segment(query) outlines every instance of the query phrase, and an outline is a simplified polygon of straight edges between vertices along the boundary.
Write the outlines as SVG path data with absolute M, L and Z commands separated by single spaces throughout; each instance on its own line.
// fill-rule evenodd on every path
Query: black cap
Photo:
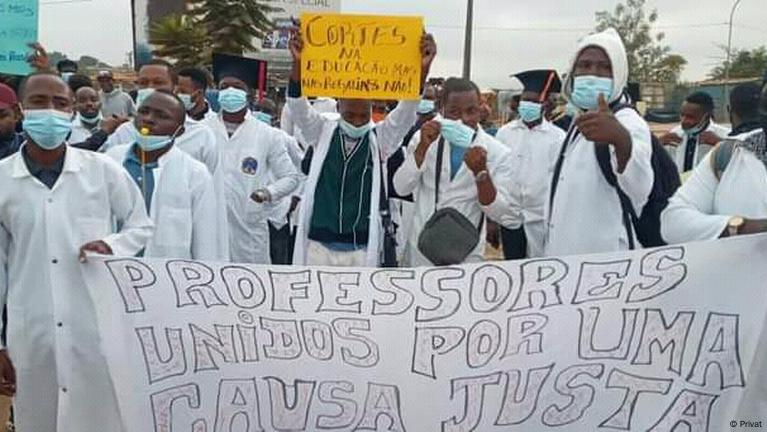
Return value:
M 255 59 L 225 54 L 213 53 L 213 72 L 214 78 L 217 83 L 224 77 L 231 77 L 239 79 L 244 82 L 252 89 L 263 88 L 262 84 L 266 82 L 266 62 Z
M 540 93 L 544 100 L 552 93 L 560 93 L 562 88 L 562 83 L 560 78 L 555 70 L 531 70 L 518 73 L 513 76 L 520 80 L 524 86 L 525 91 Z

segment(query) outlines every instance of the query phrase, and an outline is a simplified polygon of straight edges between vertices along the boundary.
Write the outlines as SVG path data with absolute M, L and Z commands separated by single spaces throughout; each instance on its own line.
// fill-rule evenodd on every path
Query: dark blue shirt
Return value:
M 151 205 L 154 188 L 155 186 L 154 169 L 158 167 L 157 162 L 147 163 L 143 164 L 136 153 L 137 146 L 134 144 L 127 153 L 126 158 L 123 165 L 133 179 L 141 190 L 145 201 L 147 211 L 149 214 Z
M 47 166 L 39 164 L 31 159 L 28 155 L 25 146 L 21 151 L 24 161 L 31 175 L 38 179 L 38 180 L 51 190 L 62 172 L 65 159 L 65 154 L 51 166 Z

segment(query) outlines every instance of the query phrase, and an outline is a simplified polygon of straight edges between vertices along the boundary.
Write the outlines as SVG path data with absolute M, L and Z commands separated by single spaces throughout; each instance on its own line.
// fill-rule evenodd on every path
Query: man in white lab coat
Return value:
M 75 109 L 77 113 L 73 121 L 71 134 L 67 141 L 71 143 L 79 143 L 85 141 L 101 128 L 101 122 L 102 118 L 101 111 L 101 102 L 97 92 L 93 87 L 86 86 L 78 89 L 75 93 Z
M 397 107 L 381 122 L 374 125 L 372 121 L 372 100 L 346 99 L 339 100 L 340 118 L 328 118 L 315 111 L 301 92 L 301 52 L 303 44 L 300 33 L 292 39 L 290 47 L 293 58 L 293 66 L 288 91 L 289 108 L 308 145 L 313 147 L 314 151 L 301 205 L 293 263 L 299 265 L 355 266 L 377 267 L 381 262 L 383 239 L 380 199 L 384 199 L 382 180 L 386 177 L 383 166 L 390 155 L 397 150 L 410 127 L 415 123 L 418 101 L 400 101 Z M 423 85 L 437 51 L 432 35 L 425 35 L 421 43 Z
M 199 122 L 215 117 L 217 113 L 211 109 L 205 97 L 207 91 L 210 84 L 207 72 L 197 67 L 187 67 L 178 70 L 178 83 L 176 89 L 177 94 L 184 104 L 187 114 L 187 125 L 193 124 Z
M 258 120 L 250 112 L 250 103 L 261 70 L 259 61 L 235 56 L 216 54 L 213 60 L 213 72 L 219 86 L 219 100 L 221 111 L 218 116 L 205 122 L 214 132 L 221 157 L 220 167 L 223 175 L 230 238 L 229 247 L 231 259 L 235 262 L 261 264 L 270 264 L 268 220 L 273 211 L 273 206 L 285 197 L 289 197 L 299 185 L 301 177 L 289 158 L 286 148 L 291 137 L 281 131 Z
M 206 124 L 197 121 L 187 116 L 184 131 L 175 140 L 176 147 L 206 165 L 210 173 L 215 177 L 218 164 L 218 154 L 215 136 Z M 155 90 L 159 89 L 184 94 L 177 86 L 178 82 L 178 76 L 171 65 L 159 60 L 142 66 L 139 70 L 137 83 L 139 87 L 136 106 L 139 107 L 144 100 Z M 110 136 L 101 151 L 105 151 L 114 146 L 132 144 L 136 133 L 133 121 L 122 125 Z
M 301 165 L 306 153 L 292 135 L 286 143 L 286 148 L 289 156 L 301 179 L 301 183 L 291 196 L 287 196 L 274 203 L 271 215 L 268 222 L 270 238 L 270 255 L 272 264 L 288 265 L 292 264 L 292 258 L 295 236 L 295 216 L 303 189 L 305 176 L 301 171 Z M 254 103 L 253 114 L 256 119 L 270 126 L 274 126 L 276 115 L 276 104 L 270 99 L 264 98 Z
M 39 74 L 28 77 L 21 93 L 25 117 L 23 124 L 27 139 L 21 150 L 0 163 L 0 253 L 0 298 L 8 310 L 7 350 L 0 351 L 0 393 L 7 395 L 15 394 L 15 423 L 18 431 L 50 432 L 71 431 L 85 432 L 122 431 L 121 420 L 112 384 L 100 346 L 100 340 L 96 325 L 96 312 L 81 275 L 80 262 L 88 252 L 130 257 L 142 249 L 152 234 L 152 224 L 145 211 L 139 190 L 124 170 L 104 155 L 66 146 L 65 141 L 71 127 L 72 102 L 70 89 L 57 75 Z M 114 220 L 122 227 L 118 232 L 112 231 Z
M 662 137 L 661 142 L 667 149 L 675 161 L 680 173 L 691 171 L 717 143 L 728 136 L 730 129 L 714 122 L 714 103 L 712 97 L 704 92 L 696 92 L 688 95 L 681 108 L 681 124 Z
M 759 127 L 750 127 L 748 131 L 725 140 L 705 157 L 703 161 L 695 168 L 690 177 L 674 195 L 663 213 L 661 226 L 664 239 L 670 243 L 683 243 L 710 240 L 729 236 L 767 232 L 767 142 L 765 138 L 767 130 L 767 86 L 764 87 L 760 101 L 751 99 L 752 103 L 744 104 L 731 98 L 731 116 L 739 121 L 733 125 L 737 128 L 747 123 L 759 123 Z
M 640 214 L 650 194 L 654 179 L 651 161 L 652 147 L 649 127 L 635 110 L 628 108 L 613 113 L 613 107 L 626 101 L 624 94 L 629 71 L 625 49 L 620 37 L 614 29 L 588 36 L 581 41 L 563 89 L 564 96 L 580 111 L 573 122 L 553 172 L 547 207 L 547 239 L 544 249 L 544 256 L 568 255 L 619 251 L 629 249 L 628 231 L 623 222 L 623 211 L 617 190 L 608 182 L 598 163 L 595 145 L 606 146 L 612 171 L 620 187 L 630 200 L 636 214 Z
M 481 98 L 479 88 L 470 80 L 451 78 L 445 81 L 440 106 L 441 116 L 424 124 L 420 131 L 416 133 L 408 148 L 408 155 L 394 176 L 394 187 L 399 195 L 413 194 L 415 210 L 404 253 L 404 265 L 411 267 L 433 265 L 418 249 L 419 237 L 426 223 L 438 208 L 452 207 L 468 219 L 480 232 L 479 242 L 464 262 L 482 262 L 485 248 L 483 221 L 486 216 L 502 223 L 508 223 L 509 197 L 505 189 L 512 184 L 512 163 L 510 150 L 479 127 Z M 440 172 L 439 197 L 435 197 L 437 172 Z M 443 153 L 441 166 L 437 166 L 440 145 Z
M 524 88 L 518 108 L 519 118 L 512 121 L 501 128 L 496 135 L 497 140 L 507 145 L 512 154 L 512 167 L 513 183 L 507 186 L 520 206 L 523 226 L 501 227 L 501 237 L 505 259 L 509 260 L 538 257 L 542 256 L 546 231 L 544 212 L 552 170 L 565 137 L 565 132 L 545 118 L 544 110 L 550 94 L 561 92 L 561 82 L 555 70 L 531 70 L 514 75 L 523 83 Z
M 228 245 L 219 238 L 226 235 L 226 224 L 220 223 L 218 205 L 224 202 L 216 198 L 212 176 L 203 164 L 175 147 L 175 138 L 183 131 L 185 111 L 181 101 L 172 93 L 165 90 L 156 90 L 140 106 L 134 124 L 139 133 L 132 144 L 113 147 L 106 153 L 125 168 L 142 191 L 147 210 L 155 225 L 155 231 L 142 256 L 149 257 L 204 260 L 228 261 Z

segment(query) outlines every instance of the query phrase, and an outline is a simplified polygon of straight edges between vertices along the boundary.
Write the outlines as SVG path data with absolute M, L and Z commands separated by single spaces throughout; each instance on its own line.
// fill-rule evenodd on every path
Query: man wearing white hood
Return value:
M 616 30 L 609 29 L 604 32 L 588 36 L 580 42 L 563 90 L 564 95 L 579 111 L 562 147 L 553 174 L 546 213 L 547 231 L 544 254 L 548 256 L 595 253 L 625 250 L 630 249 L 629 230 L 634 237 L 633 227 L 624 225 L 624 217 L 618 191 L 610 184 L 600 168 L 597 156 L 597 146 L 608 146 L 611 167 L 617 184 L 630 201 L 636 213 L 640 214 L 650 194 L 654 179 L 651 161 L 651 135 L 648 125 L 634 109 L 618 109 L 625 102 L 623 94 L 629 73 L 625 48 Z

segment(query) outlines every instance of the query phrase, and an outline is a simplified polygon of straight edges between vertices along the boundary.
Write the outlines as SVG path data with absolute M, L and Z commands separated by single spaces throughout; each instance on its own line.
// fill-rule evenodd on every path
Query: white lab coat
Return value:
M 295 138 L 302 146 L 306 147 L 307 143 L 302 133 L 295 120 L 290 108 L 290 105 L 286 103 L 282 110 L 280 120 L 280 128 L 284 131 Z M 337 101 L 331 98 L 321 97 L 318 98 L 311 104 L 315 111 L 321 114 L 325 114 L 330 118 L 337 118 Z
M 767 219 L 767 171 L 764 164 L 751 151 L 736 146 L 729 163 L 720 180 L 716 176 L 712 166 L 710 153 L 695 169 L 692 174 L 670 200 L 669 204 L 662 214 L 661 224 L 663 239 L 670 243 L 683 243 L 717 239 L 725 230 L 730 219 L 735 216 L 753 219 Z M 759 130 L 743 134 L 735 139 L 741 140 L 763 132 Z
M 450 179 L 450 145 L 445 141 L 440 177 L 439 208 L 451 207 L 458 211 L 479 228 L 483 215 L 501 223 L 510 224 L 521 219 L 518 215 L 514 216 L 510 215 L 510 198 L 507 188 L 513 183 L 511 151 L 491 136 L 480 129 L 471 147 L 483 147 L 487 152 L 487 168 L 497 192 L 495 201 L 488 206 L 480 205 L 474 173 L 463 162 L 454 178 Z M 414 194 L 414 203 L 415 209 L 404 253 L 404 265 L 408 267 L 433 266 L 431 262 L 421 254 L 418 248 L 418 240 L 425 224 L 435 212 L 435 191 L 438 146 L 439 139 L 431 144 L 419 168 L 415 160 L 415 152 L 419 144 L 421 132 L 419 131 L 414 136 L 408 147 L 407 157 L 394 176 L 394 187 L 399 195 Z M 484 260 L 485 242 L 485 224 L 483 224 L 478 245 L 464 262 L 480 262 Z
M 622 210 L 616 189 L 607 183 L 597 161 L 593 142 L 579 134 L 568 144 L 553 203 L 546 201 L 547 238 L 544 250 L 544 256 L 557 256 L 621 251 L 629 248 L 628 240 L 622 217 Z M 610 146 L 612 166 L 619 185 L 630 199 L 636 212 L 640 214 L 650 194 L 654 180 L 651 162 L 651 134 L 647 123 L 633 109 L 622 109 L 616 113 L 616 118 L 630 134 L 632 141 L 631 155 L 623 173 L 618 173 L 614 147 Z M 603 48 L 610 58 L 613 69 L 613 88 L 609 102 L 618 102 L 628 79 L 628 63 L 623 45 L 617 32 L 610 30 L 586 37 L 579 44 L 578 52 L 589 46 L 597 46 Z M 572 81 L 566 81 L 563 90 L 565 97 L 569 98 L 572 91 Z
M 193 158 L 206 166 L 213 178 L 215 194 L 218 201 L 217 208 L 219 212 L 219 220 L 226 220 L 226 206 L 224 180 L 223 172 L 219 168 L 219 152 L 217 140 L 208 122 L 198 122 L 187 115 L 184 127 L 184 133 L 174 139 L 174 146 L 188 154 Z M 99 151 L 107 152 L 110 148 L 121 145 L 135 144 L 135 127 L 133 122 L 128 122 L 119 126 L 115 132 L 108 139 Z M 224 231 L 219 237 L 219 250 L 228 249 L 229 245 L 229 237 L 228 226 L 223 226 Z M 214 114 L 205 118 L 212 119 L 218 118 Z
M 680 173 L 684 170 L 685 151 L 688 137 L 680 125 L 669 131 L 681 138 L 681 143 L 676 146 L 665 146 L 667 150 L 676 164 Z M 699 136 L 696 141 L 696 146 L 693 166 L 696 167 L 714 146 L 699 143 Z M 716 123 L 712 120 L 706 130 L 713 133 L 721 139 L 728 137 L 730 129 Z
M 289 98 L 287 103 L 297 125 L 301 130 L 308 144 L 315 147 L 309 174 L 306 180 L 300 212 L 300 220 L 297 231 L 293 265 L 304 265 L 307 261 L 308 238 L 313 212 L 315 190 L 335 131 L 338 127 L 338 119 L 324 116 L 313 109 L 306 98 Z M 374 155 L 370 207 L 370 217 L 367 253 L 365 263 L 367 267 L 375 267 L 379 266 L 383 235 L 379 211 L 381 180 L 381 160 L 386 161 L 391 154 L 397 150 L 408 131 L 416 121 L 416 112 L 418 101 L 400 101 L 397 107 L 381 122 L 373 126 L 374 133 L 370 134 L 369 142 L 371 154 Z
M 509 185 L 504 185 L 520 205 L 523 226 L 527 238 L 528 258 L 543 256 L 546 231 L 545 208 L 553 169 L 566 134 L 563 130 L 546 120 L 531 129 L 521 120 L 517 119 L 502 127 L 495 138 L 506 145 L 511 151 L 513 182 Z M 520 226 L 506 226 L 510 229 L 516 229 Z
M 305 152 L 299 145 L 297 140 L 293 137 L 289 137 L 286 141 L 286 149 L 291 161 L 299 174 L 300 180 L 299 186 L 296 189 L 290 196 L 287 196 L 274 203 L 273 210 L 269 218 L 275 228 L 279 229 L 283 227 L 289 222 L 286 217 L 289 211 L 294 196 L 301 198 L 303 192 L 303 188 L 306 177 L 301 171 L 301 164 L 304 158 Z M 296 226 L 296 218 L 293 214 L 290 222 L 292 226 Z M 271 181 L 276 181 L 278 178 L 272 178 Z
M 67 141 L 72 144 L 80 143 L 85 141 L 90 138 L 94 129 L 99 129 L 101 122 L 97 122 L 96 124 L 91 127 L 87 127 L 81 120 L 79 112 L 75 117 L 72 123 L 72 129 Z
M 213 178 L 203 164 L 177 148 L 173 147 L 158 159 L 158 167 L 153 170 L 154 178 L 154 188 L 149 213 L 155 225 L 154 235 L 147 245 L 143 256 L 149 257 L 203 260 L 228 261 L 229 253 L 227 244 L 219 240 L 221 236 L 226 236 L 225 224 L 220 223 L 219 216 L 224 213 L 219 211 L 218 206 L 222 202 L 216 198 Z M 122 165 L 133 147 L 132 145 L 121 145 L 110 149 L 106 154 Z
M 290 137 L 282 131 L 267 125 L 248 113 L 244 121 L 230 138 L 220 115 L 205 123 L 214 131 L 221 159 L 220 168 L 224 181 L 224 195 L 226 199 L 230 239 L 229 243 L 230 257 L 234 262 L 260 264 L 270 264 L 269 245 L 269 235 L 267 221 L 274 211 L 274 205 L 284 198 L 291 196 L 300 183 L 300 176 L 288 155 L 287 148 Z M 251 194 L 260 189 L 267 189 L 271 195 L 272 203 L 257 203 L 250 198 Z
M 152 223 L 146 214 L 140 191 L 125 170 L 104 155 L 69 147 L 62 172 L 53 188 L 49 189 L 30 174 L 20 152 L 0 162 L 0 245 L 0 268 L 7 271 L 0 279 L 0 296 L 8 309 L 8 351 L 16 369 L 17 389 L 14 412 L 16 427 L 20 432 L 86 432 L 121 431 L 120 416 L 112 384 L 101 349 L 94 306 L 87 291 L 78 259 L 79 248 L 89 241 L 102 240 L 109 244 L 115 256 L 132 256 L 144 247 L 152 232 Z M 123 226 L 119 233 L 112 232 L 115 221 Z

